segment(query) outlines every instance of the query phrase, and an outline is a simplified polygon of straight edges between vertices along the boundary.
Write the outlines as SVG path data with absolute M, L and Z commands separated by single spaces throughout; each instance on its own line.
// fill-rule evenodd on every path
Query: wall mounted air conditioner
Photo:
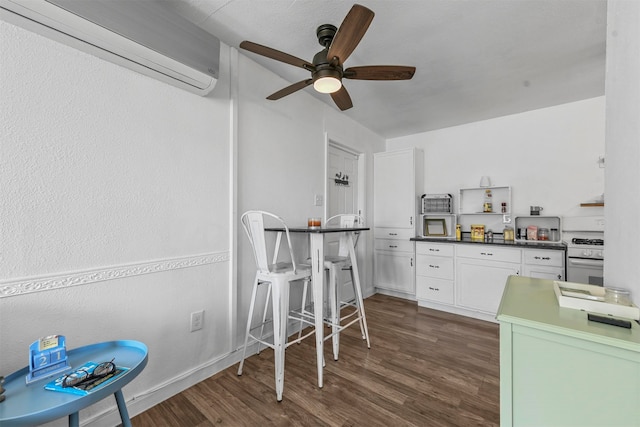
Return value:
M 158 1 L 111 0 L 0 0 L 0 17 L 28 29 L 170 84 L 204 96 L 213 89 L 219 76 L 220 40 L 171 10 L 166 2 Z

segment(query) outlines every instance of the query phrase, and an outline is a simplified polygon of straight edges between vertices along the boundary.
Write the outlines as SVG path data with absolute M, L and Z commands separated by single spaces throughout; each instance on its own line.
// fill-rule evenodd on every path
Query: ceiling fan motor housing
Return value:
M 316 31 L 317 38 L 320 45 L 326 48 L 329 47 L 337 31 L 337 27 L 333 25 L 329 24 L 323 24 L 318 27 Z
M 314 82 L 318 79 L 325 77 L 333 77 L 337 79 L 341 80 L 343 73 L 343 67 L 339 64 L 333 65 L 327 61 L 327 49 L 323 49 L 323 50 L 314 55 L 313 62 L 315 67 L 315 71 L 313 71 L 312 76 Z

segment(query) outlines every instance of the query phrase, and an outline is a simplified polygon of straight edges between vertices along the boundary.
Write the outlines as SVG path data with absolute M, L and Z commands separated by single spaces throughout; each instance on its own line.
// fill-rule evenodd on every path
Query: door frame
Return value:
M 358 172 L 357 175 L 358 180 L 357 197 L 356 196 L 358 214 L 366 219 L 366 185 L 365 181 L 366 177 L 366 157 L 363 152 L 357 150 L 329 136 L 329 135 L 326 131 L 324 134 L 325 143 L 324 158 L 324 198 L 325 202 L 323 208 L 324 222 L 328 217 L 328 191 L 329 193 L 328 182 L 329 177 L 328 174 L 328 155 L 329 147 L 333 146 L 352 154 L 357 157 Z

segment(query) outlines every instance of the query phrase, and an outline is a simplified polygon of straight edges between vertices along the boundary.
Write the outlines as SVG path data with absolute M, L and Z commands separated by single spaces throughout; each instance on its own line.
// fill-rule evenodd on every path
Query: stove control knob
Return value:
M 604 254 L 603 250 L 602 250 L 595 252 L 595 256 L 599 258 L 604 258 Z
M 590 257 L 592 255 L 592 251 L 589 249 L 585 249 L 584 251 L 583 249 L 582 255 L 586 257 Z

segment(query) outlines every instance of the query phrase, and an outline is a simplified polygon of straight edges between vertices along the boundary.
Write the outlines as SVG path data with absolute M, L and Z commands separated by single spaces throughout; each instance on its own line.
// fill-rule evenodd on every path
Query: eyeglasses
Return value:
M 116 371 L 116 367 L 113 361 L 115 358 L 108 362 L 102 362 L 90 371 L 89 369 L 83 368 L 65 376 L 62 381 L 62 387 L 72 387 L 102 378 Z

